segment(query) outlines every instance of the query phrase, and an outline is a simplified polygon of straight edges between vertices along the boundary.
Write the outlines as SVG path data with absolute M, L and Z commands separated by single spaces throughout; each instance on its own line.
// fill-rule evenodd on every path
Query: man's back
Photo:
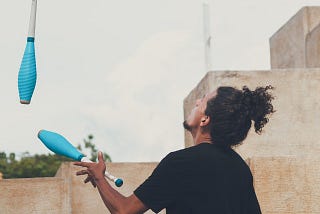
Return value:
M 171 153 L 162 160 L 147 180 L 134 191 L 129 197 L 125 197 L 109 185 L 104 178 L 106 168 L 101 152 L 98 156 L 98 164 L 78 162 L 74 164 L 88 168 L 77 172 L 77 175 L 88 175 L 84 182 L 91 182 L 98 187 L 100 195 L 108 209 L 113 213 L 142 213 L 149 209 L 158 212 L 166 207 L 167 213 L 198 214 L 206 213 L 229 214 L 257 214 L 261 213 L 259 205 L 254 191 L 252 175 L 248 167 L 238 154 L 233 151 L 231 147 L 238 145 L 245 140 L 253 123 L 256 134 L 261 134 L 263 128 L 269 120 L 268 116 L 275 112 L 271 103 L 273 97 L 268 91 L 274 88 L 271 86 L 261 87 L 251 90 L 245 86 L 241 90 L 227 86 L 222 86 L 198 99 L 183 123 L 185 129 L 191 133 L 195 146 Z
M 202 213 L 235 214 L 250 214 L 261 213 L 259 206 L 253 187 L 252 176 L 249 168 L 239 155 L 231 149 L 217 146 L 217 145 L 206 143 L 202 143 L 196 146 L 170 153 L 168 156 L 163 159 L 153 173 L 134 193 L 143 203 L 154 211 L 157 212 L 164 208 L 167 208 L 167 213 L 194 213 L 198 214 Z

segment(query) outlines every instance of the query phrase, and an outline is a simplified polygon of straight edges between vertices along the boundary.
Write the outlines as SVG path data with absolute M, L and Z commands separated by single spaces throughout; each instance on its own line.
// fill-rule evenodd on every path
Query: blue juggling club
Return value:
M 38 134 L 38 137 L 48 149 L 57 154 L 60 155 L 70 158 L 77 161 L 86 162 L 91 162 L 90 160 L 77 149 L 65 138 L 61 135 L 57 133 L 45 130 L 40 130 Z M 117 187 L 118 187 L 122 186 L 123 182 L 123 180 L 119 178 L 116 178 L 106 171 L 105 173 L 105 177 L 114 182 Z
M 32 0 L 31 12 L 29 26 L 29 30 L 27 39 L 27 43 L 25 49 L 20 68 L 18 75 L 18 86 L 20 101 L 21 104 L 29 104 L 35 88 L 37 76 L 36 69 L 36 62 L 34 42 L 35 34 L 36 13 L 37 7 L 37 0 Z

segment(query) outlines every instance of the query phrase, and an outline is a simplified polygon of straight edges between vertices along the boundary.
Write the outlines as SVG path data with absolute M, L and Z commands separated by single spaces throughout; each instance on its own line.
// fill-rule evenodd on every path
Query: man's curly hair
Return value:
M 219 87 L 217 90 L 217 95 L 209 100 L 208 100 L 205 114 L 211 118 L 208 128 L 213 142 L 225 146 L 231 147 L 240 144 L 246 137 L 253 121 L 255 130 L 256 133 L 261 134 L 263 128 L 268 121 L 268 116 L 275 112 L 275 111 L 271 102 L 274 98 L 268 91 L 273 89 L 273 86 L 262 87 L 258 87 L 252 92 L 247 86 L 243 86 L 242 91 L 232 87 Z

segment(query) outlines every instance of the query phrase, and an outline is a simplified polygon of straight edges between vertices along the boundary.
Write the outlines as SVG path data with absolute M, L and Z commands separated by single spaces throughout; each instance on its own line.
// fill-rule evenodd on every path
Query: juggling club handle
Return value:
M 32 0 L 31 10 L 30 17 L 29 26 L 28 37 L 30 37 L 34 38 L 35 36 L 35 32 L 36 20 L 37 4 L 37 0 Z
M 114 182 L 117 187 L 121 187 L 123 183 L 123 180 L 119 178 L 117 178 L 110 174 L 109 172 L 105 171 L 105 177 L 109 179 L 110 181 Z M 92 162 L 89 158 L 85 157 L 84 156 L 81 160 L 81 162 Z

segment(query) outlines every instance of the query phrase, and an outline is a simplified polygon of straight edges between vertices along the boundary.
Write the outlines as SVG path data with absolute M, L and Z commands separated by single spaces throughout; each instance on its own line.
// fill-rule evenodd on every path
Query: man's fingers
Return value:
M 84 181 L 84 183 L 87 183 L 92 180 L 90 176 L 88 176 Z
M 81 171 L 77 171 L 76 174 L 77 175 L 82 175 L 89 174 L 87 170 L 79 170 Z
M 92 164 L 93 163 L 87 162 L 74 162 L 73 164 L 78 166 L 89 167 L 91 163 Z
M 100 162 L 104 162 L 103 155 L 101 151 L 99 151 L 98 154 L 98 161 Z
M 91 180 L 91 184 L 92 184 L 94 188 L 96 188 L 96 184 L 94 180 Z
M 91 182 L 92 185 L 95 189 L 97 185 L 96 184 L 92 177 L 88 175 L 88 177 L 84 180 L 84 184 L 85 183 Z

